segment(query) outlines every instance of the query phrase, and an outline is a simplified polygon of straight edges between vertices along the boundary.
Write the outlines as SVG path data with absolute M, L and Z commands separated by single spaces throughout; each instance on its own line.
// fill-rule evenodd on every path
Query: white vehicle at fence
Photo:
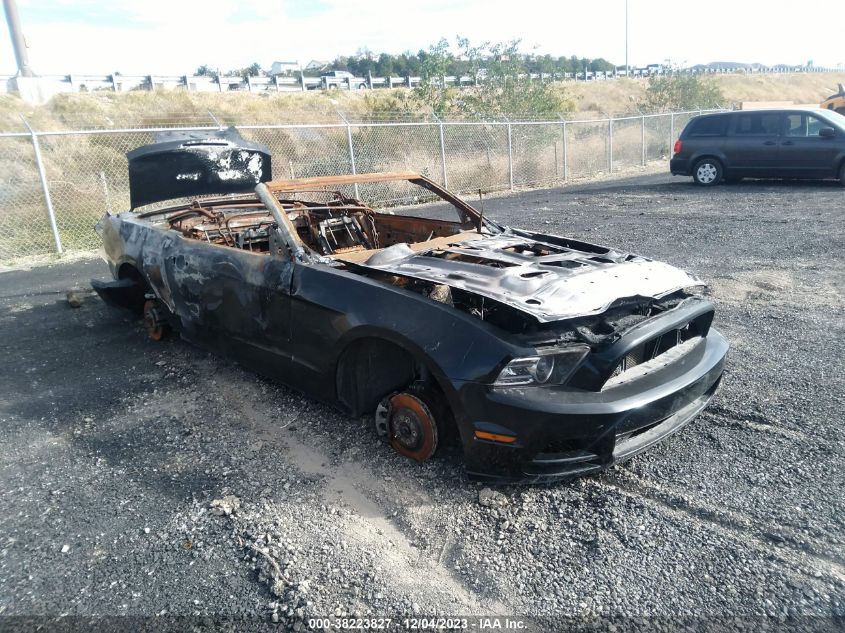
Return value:
M 347 71 L 334 70 L 325 72 L 320 75 L 322 88 L 327 89 L 341 89 L 345 88 L 354 89 L 367 89 L 366 79 L 358 77 Z

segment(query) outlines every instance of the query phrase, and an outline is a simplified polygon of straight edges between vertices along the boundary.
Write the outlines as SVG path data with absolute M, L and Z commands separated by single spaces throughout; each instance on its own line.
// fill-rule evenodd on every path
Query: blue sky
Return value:
M 393 0 L 109 0 L 17 0 L 33 69 L 42 74 L 93 73 L 184 74 L 205 63 L 226 70 L 258 62 L 267 68 L 275 60 L 308 62 L 353 53 L 361 47 L 395 53 L 427 47 L 442 37 L 465 36 L 476 42 L 522 38 L 526 50 L 569 56 L 603 57 L 624 64 L 624 0 L 571 1 L 567 0 L 429 0 L 400 4 Z M 841 30 L 845 17 L 845 4 L 837 1 L 804 0 L 800 3 L 771 0 L 709 0 L 705 4 L 674 0 L 630 0 L 629 54 L 632 66 L 671 60 L 679 62 L 737 61 L 799 64 L 811 59 L 819 66 L 845 64 Z M 12 74 L 16 68 L 5 28 L 0 39 L 0 73 Z

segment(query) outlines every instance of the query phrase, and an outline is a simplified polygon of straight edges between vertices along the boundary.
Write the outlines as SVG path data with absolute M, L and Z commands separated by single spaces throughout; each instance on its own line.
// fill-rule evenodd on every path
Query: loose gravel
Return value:
M 541 631 L 575 622 L 606 626 L 639 623 L 652 630 L 685 618 L 695 624 L 728 617 L 755 629 L 758 619 L 817 630 L 845 616 L 845 448 L 842 411 L 845 407 L 845 320 L 843 316 L 843 190 L 830 183 L 747 183 L 706 190 L 667 176 L 646 177 L 528 192 L 485 200 L 485 214 L 501 222 L 611 245 L 683 266 L 710 282 L 718 306 L 715 324 L 733 344 L 722 390 L 709 409 L 676 437 L 606 473 L 548 487 L 485 487 L 467 481 L 456 448 L 421 466 L 400 457 L 379 441 L 366 420 L 355 420 L 179 341 L 149 342 L 137 318 L 106 306 L 84 290 L 89 277 L 108 275 L 104 263 L 92 261 L 0 273 L 0 616 L 182 616 L 243 621 L 283 629 L 308 630 L 309 617 L 512 615 Z

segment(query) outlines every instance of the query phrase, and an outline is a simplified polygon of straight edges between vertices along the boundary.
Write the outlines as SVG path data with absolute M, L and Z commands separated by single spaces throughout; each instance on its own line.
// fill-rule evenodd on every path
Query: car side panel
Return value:
M 799 177 L 817 177 L 824 178 L 838 175 L 837 168 L 843 155 L 842 142 L 835 138 L 811 137 L 795 137 L 793 138 L 784 138 L 781 143 L 779 158 L 784 175 Z
M 105 218 L 103 223 L 103 242 L 115 277 L 123 265 L 130 265 L 139 271 L 153 293 L 169 310 L 177 321 L 183 338 L 231 358 L 261 373 L 286 380 L 290 371 L 289 353 L 290 327 L 290 286 L 292 265 L 289 261 L 183 238 L 178 232 L 158 228 L 139 218 L 127 215 Z
M 503 333 L 492 326 L 464 313 L 401 288 L 382 284 L 360 275 L 322 264 L 296 264 L 293 273 L 291 316 L 292 385 L 322 400 L 335 400 L 335 372 L 339 358 L 348 345 L 358 339 L 372 337 L 391 341 L 406 350 L 432 372 L 449 398 L 448 386 L 453 379 L 488 380 L 499 370 L 507 357 L 529 352 L 525 349 L 511 345 L 502 340 Z
M 738 117 L 733 116 L 728 135 L 724 140 L 723 146 L 731 174 L 741 176 L 777 176 L 779 172 L 779 145 L 781 137 L 779 132 L 756 136 L 739 135 L 735 133 Z
M 290 283 L 292 263 L 281 259 L 188 239 L 176 235 L 163 250 L 164 275 L 173 300 L 172 309 L 181 322 L 183 337 L 223 353 L 265 373 L 269 362 L 273 373 L 284 377 L 289 373 L 290 309 Z

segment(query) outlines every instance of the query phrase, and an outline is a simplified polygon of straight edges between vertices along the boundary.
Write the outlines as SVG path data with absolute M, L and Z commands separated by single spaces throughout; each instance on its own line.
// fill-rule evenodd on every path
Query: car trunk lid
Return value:
M 271 158 L 268 146 L 244 140 L 233 127 L 226 130 L 186 132 L 164 132 L 156 135 L 156 143 L 140 147 L 128 153 L 131 208 L 171 199 L 216 194 L 251 192 L 258 183 L 271 180 Z

